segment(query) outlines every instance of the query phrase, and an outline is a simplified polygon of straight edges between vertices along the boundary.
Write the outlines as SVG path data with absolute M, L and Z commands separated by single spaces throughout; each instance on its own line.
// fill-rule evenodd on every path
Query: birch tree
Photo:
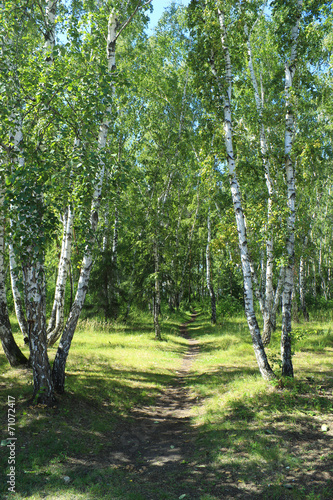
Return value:
M 12 367 L 23 366 L 27 365 L 28 361 L 19 348 L 13 336 L 9 317 L 6 292 L 5 279 L 5 242 L 4 233 L 5 223 L 3 209 L 4 201 L 3 188 L 0 186 L 0 338 L 3 349 L 9 362 Z M 4 183 L 4 179 L 0 177 L 0 182 Z
M 295 130 L 295 119 L 294 104 L 292 96 L 292 90 L 294 77 L 296 72 L 297 62 L 299 30 L 299 25 L 302 12 L 303 0 L 297 0 L 295 7 L 295 20 L 291 30 L 291 37 L 292 43 L 291 48 L 290 57 L 285 64 L 285 98 L 286 106 L 284 151 L 285 161 L 285 166 L 287 185 L 287 203 L 290 213 L 287 223 L 287 242 L 286 246 L 288 257 L 288 261 L 286 269 L 284 288 L 282 298 L 282 326 L 281 347 L 282 369 L 282 375 L 287 376 L 293 376 L 293 371 L 291 351 L 291 317 L 295 246 L 295 220 L 296 216 L 295 199 L 296 192 L 295 185 L 295 163 L 292 158 L 291 154 Z
M 274 188 L 271 173 L 270 161 L 265 126 L 263 117 L 264 107 L 264 90 L 261 81 L 261 93 L 259 87 L 254 67 L 251 41 L 250 36 L 251 34 L 248 29 L 247 24 L 245 24 L 244 29 L 247 42 L 248 60 L 248 64 L 254 95 L 257 113 L 258 115 L 259 137 L 261 156 L 265 177 L 268 195 L 267 208 L 267 227 L 266 250 L 265 292 L 262 307 L 262 313 L 264 322 L 262 335 L 264 345 L 269 345 L 273 323 L 272 316 L 273 296 L 274 290 L 273 290 L 274 244 L 272 230 L 272 209 L 274 193 Z
M 90 223 L 91 239 L 87 243 L 84 253 L 76 295 L 59 344 L 52 371 L 53 381 L 55 388 L 58 393 L 63 393 L 65 384 L 65 370 L 66 362 L 76 327 L 84 302 L 87 290 L 91 270 L 93 263 L 93 255 L 92 250 L 93 236 L 96 232 L 98 223 L 98 216 L 100 205 L 105 169 L 105 164 L 101 158 L 96 177 L 91 207 L 90 218 Z M 140 9 L 149 5 L 150 1 L 137 5 L 130 15 L 126 12 L 126 7 L 125 2 L 120 3 L 119 11 L 115 6 L 111 11 L 108 22 L 108 27 L 106 51 L 107 59 L 107 75 L 109 79 L 110 90 L 109 97 L 109 102 L 106 107 L 102 121 L 100 125 L 98 137 L 98 150 L 101 154 L 106 147 L 109 129 L 112 124 L 112 100 L 115 96 L 114 75 L 116 67 L 116 46 L 117 40 L 121 33 L 131 21 L 136 12 Z
M 212 324 L 216 324 L 216 298 L 211 275 L 212 271 L 211 260 L 211 222 L 210 213 L 208 213 L 207 218 L 207 234 L 206 257 L 206 275 L 207 287 L 209 291 L 211 302 L 211 320 Z
M 254 308 L 254 302 L 251 267 L 247 238 L 245 221 L 240 190 L 236 173 L 236 165 L 233 142 L 232 109 L 232 98 L 233 72 L 226 21 L 226 13 L 219 3 L 216 6 L 214 1 L 211 10 L 206 7 L 204 14 L 204 23 L 217 21 L 219 42 L 216 36 L 215 43 L 220 45 L 222 56 L 220 66 L 222 68 L 220 73 L 216 63 L 216 49 L 217 45 L 213 44 L 208 47 L 209 57 L 208 61 L 218 92 L 218 97 L 220 104 L 220 109 L 223 110 L 223 123 L 226 154 L 226 161 L 229 174 L 229 179 L 239 239 L 239 245 L 244 281 L 244 289 L 245 311 L 253 343 L 255 353 L 260 372 L 265 379 L 270 379 L 275 377 L 267 359 L 263 346 L 259 328 Z M 202 20 L 200 12 L 197 16 Z

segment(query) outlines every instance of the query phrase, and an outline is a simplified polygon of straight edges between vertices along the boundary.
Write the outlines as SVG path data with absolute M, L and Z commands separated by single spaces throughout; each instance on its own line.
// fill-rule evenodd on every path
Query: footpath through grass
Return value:
M 185 383 L 197 402 L 193 409 L 192 424 L 195 431 L 195 452 L 188 465 L 202 483 L 209 474 L 212 494 L 199 481 L 195 496 L 185 495 L 184 499 L 219 500 L 214 494 L 214 484 L 224 489 L 224 498 L 240 498 L 329 500 L 333 498 L 332 399 L 333 378 L 332 367 L 333 339 L 331 323 L 297 325 L 295 332 L 295 380 L 267 384 L 259 377 L 247 326 L 243 318 L 227 319 L 213 328 L 203 313 L 189 327 L 190 335 L 200 341 L 200 352 Z M 189 319 L 190 313 L 165 318 L 163 326 L 163 342 L 155 342 L 150 318 L 142 315 L 126 325 L 116 323 L 108 324 L 91 321 L 82 322 L 75 335 L 67 366 L 66 394 L 58 398 L 58 408 L 50 409 L 28 406 L 27 401 L 33 391 L 30 371 L 10 369 L 4 355 L 0 355 L 1 436 L 2 444 L 7 437 L 7 395 L 15 398 L 16 419 L 15 480 L 17 493 L 8 493 L 7 482 L 9 447 L 1 446 L 0 468 L 3 474 L 0 489 L 0 498 L 25 499 L 71 499 L 176 500 L 173 491 L 146 484 L 144 493 L 138 490 L 134 474 L 129 470 L 112 468 L 107 458 L 107 448 L 116 427 L 131 422 L 130 408 L 153 404 L 157 396 L 171 383 L 187 349 L 187 341 L 179 335 L 179 324 Z M 278 372 L 278 332 L 268 353 Z M 50 349 L 51 361 L 56 349 Z

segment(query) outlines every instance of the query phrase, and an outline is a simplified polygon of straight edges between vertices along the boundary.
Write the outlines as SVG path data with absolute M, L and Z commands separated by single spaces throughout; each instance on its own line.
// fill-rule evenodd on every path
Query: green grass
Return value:
M 162 330 L 163 342 L 155 341 L 150 316 L 137 314 L 129 324 L 109 323 L 88 320 L 79 323 L 67 363 L 66 376 L 66 393 L 59 398 L 58 408 L 49 410 L 38 407 L 28 407 L 27 402 L 32 393 L 32 377 L 29 370 L 16 370 L 9 367 L 4 355 L 0 354 L 0 371 L 1 375 L 0 390 L 3 411 L 1 415 L 2 439 L 7 438 L 7 395 L 16 397 L 16 433 L 17 439 L 16 464 L 18 492 L 10 498 L 44 498 L 45 492 L 59 498 L 69 499 L 75 492 L 75 498 L 101 498 L 102 484 L 112 484 L 112 498 L 123 498 L 124 485 L 119 470 L 110 478 L 110 470 L 87 470 L 68 485 L 64 485 L 63 476 L 73 476 L 73 469 L 77 460 L 79 465 L 103 454 L 104 444 L 116 424 L 130 420 L 130 409 L 136 406 L 152 404 L 159 393 L 172 380 L 186 350 L 187 342 L 176 334 L 181 317 L 185 322 L 189 315 L 179 315 L 172 318 L 165 317 Z M 7 447 L 1 447 L 1 460 L 0 467 L 4 472 L 7 468 Z M 14 321 L 17 341 L 27 356 L 27 349 L 23 344 Z M 6 484 L 3 480 L 0 489 L 0 497 L 6 493 Z M 51 363 L 55 355 L 56 348 L 51 348 L 49 354 Z
M 272 383 L 267 383 L 259 376 L 248 330 L 243 318 L 227 319 L 215 327 L 205 324 L 205 317 L 200 317 L 201 329 L 191 331 L 201 342 L 201 353 L 194 366 L 196 376 L 192 378 L 192 391 L 200 399 L 195 411 L 194 421 L 199 433 L 198 461 L 208 454 L 216 470 L 231 469 L 239 482 L 250 484 L 261 482 L 261 490 L 269 484 L 270 491 L 266 498 L 283 498 L 283 483 L 287 481 L 286 472 L 293 475 L 293 481 L 297 480 L 307 467 L 318 469 L 325 464 L 329 475 L 333 473 L 333 463 L 326 448 L 321 451 L 318 442 L 322 436 L 320 432 L 321 422 L 327 422 L 332 431 L 333 423 L 332 413 L 333 407 L 332 389 L 333 385 L 332 362 L 333 346 L 332 323 L 313 323 L 296 325 L 293 344 L 294 354 L 293 358 L 295 379 L 281 380 L 279 373 L 279 331 L 275 332 L 267 353 L 274 366 L 278 379 Z M 329 495 L 323 483 L 318 494 L 307 489 L 288 492 L 288 498 L 333 498 L 333 486 L 330 482 Z M 318 449 L 318 455 L 313 456 L 313 449 Z
M 294 356 L 295 379 L 266 383 L 259 375 L 247 326 L 242 317 L 228 318 L 215 326 L 210 325 L 208 315 L 201 313 L 189 327 L 192 336 L 200 341 L 200 351 L 187 380 L 188 389 L 197 401 L 192 413 L 192 426 L 196 434 L 196 451 L 189 461 L 189 467 L 207 467 L 219 483 L 232 484 L 247 495 L 261 494 L 263 499 L 310 499 L 327 500 L 333 497 L 332 483 L 320 478 L 333 473 L 332 449 L 328 448 L 333 426 L 332 409 L 332 355 L 333 351 L 332 322 L 313 322 L 295 325 Z M 10 369 L 4 355 L 0 355 L 0 383 L 2 440 L 7 437 L 7 395 L 15 396 L 16 402 L 16 476 L 17 493 L 9 495 L 15 500 L 29 498 L 33 500 L 58 498 L 63 500 L 100 499 L 175 499 L 172 489 L 166 491 L 155 482 L 145 485 L 145 495 L 137 484 L 137 477 L 131 470 L 111 468 L 106 459 L 107 445 L 118 425 L 125 427 L 131 422 L 131 408 L 152 404 L 163 389 L 171 383 L 187 349 L 187 341 L 179 336 L 179 324 L 188 320 L 191 313 L 163 316 L 163 342 L 155 342 L 151 317 L 137 313 L 126 324 L 85 320 L 79 324 L 67 364 L 66 392 L 55 409 L 28 406 L 27 402 L 32 393 L 31 371 Z M 267 352 L 278 374 L 279 335 L 277 331 Z M 0 469 L 7 472 L 8 448 L 0 447 Z M 218 500 L 208 490 L 200 496 L 200 500 Z M 0 485 L 0 498 L 6 497 L 5 477 Z M 325 434 L 320 431 L 322 423 L 327 423 L 330 430 Z M 285 484 L 294 481 L 297 487 L 286 491 Z M 307 480 L 311 474 L 319 478 L 309 486 Z M 56 351 L 54 347 L 49 353 L 52 362 Z M 68 485 L 63 481 L 65 476 L 72 478 Z M 17 332 L 16 337 L 25 351 L 20 336 Z

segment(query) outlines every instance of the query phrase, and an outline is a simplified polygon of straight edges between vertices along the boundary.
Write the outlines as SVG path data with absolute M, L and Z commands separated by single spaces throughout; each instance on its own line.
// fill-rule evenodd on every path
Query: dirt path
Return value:
M 180 326 L 180 335 L 188 339 L 189 343 L 187 352 L 184 356 L 180 369 L 176 372 L 176 376 L 172 384 L 165 389 L 159 397 L 155 405 L 134 409 L 131 414 L 133 421 L 131 425 L 120 437 L 119 443 L 121 446 L 119 450 L 115 450 L 110 454 L 115 464 L 126 466 L 130 469 L 136 469 L 147 470 L 147 468 L 156 467 L 173 464 L 177 465 L 187 457 L 189 439 L 189 419 L 191 408 L 194 403 L 184 386 L 186 377 L 190 371 L 193 361 L 199 350 L 199 342 L 190 337 L 186 326 L 195 320 L 197 314 L 193 314 L 190 321 Z
M 131 423 L 120 427 L 112 436 L 112 443 L 108 450 L 108 456 L 106 460 L 110 468 L 124 470 L 126 480 L 132 485 L 130 497 L 124 491 L 124 499 L 130 498 L 150 500 L 173 499 L 195 500 L 202 499 L 251 499 L 255 497 L 241 491 L 233 480 L 221 481 L 222 475 L 210 465 L 210 458 L 208 454 L 197 463 L 196 454 L 198 443 L 196 430 L 191 424 L 190 416 L 192 407 L 197 401 L 191 397 L 186 388 L 187 379 L 190 375 L 192 364 L 199 351 L 199 342 L 191 337 L 187 327 L 191 322 L 195 321 L 197 315 L 193 314 L 190 321 L 180 326 L 180 335 L 188 340 L 188 348 L 183 358 L 181 367 L 176 373 L 173 383 L 164 390 L 157 400 L 155 405 L 134 409 L 131 413 Z

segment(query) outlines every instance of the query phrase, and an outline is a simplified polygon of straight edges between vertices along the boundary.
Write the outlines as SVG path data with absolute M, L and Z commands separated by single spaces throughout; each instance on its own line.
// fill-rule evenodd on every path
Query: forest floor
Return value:
M 234 318 L 213 328 L 204 316 L 194 313 L 181 325 L 173 320 L 169 334 L 165 333 L 165 342 L 157 343 L 144 330 L 142 321 L 118 334 L 91 329 L 96 333 L 78 331 L 77 348 L 67 371 L 67 392 L 61 396 L 55 410 L 27 406 L 31 373 L 23 371 L 17 373 L 0 360 L 0 371 L 5 381 L 0 384 L 0 394 L 5 395 L 9 389 L 16 399 L 17 437 L 16 493 L 9 495 L 3 487 L 0 498 L 7 499 L 116 500 L 333 500 L 333 384 L 332 369 L 333 339 L 330 327 L 319 331 L 315 324 L 306 327 L 307 341 L 293 357 L 298 376 L 294 381 L 267 385 L 258 375 L 245 323 Z M 7 448 L 1 447 L 0 466 L 6 471 Z M 268 352 L 273 363 L 275 353 Z

